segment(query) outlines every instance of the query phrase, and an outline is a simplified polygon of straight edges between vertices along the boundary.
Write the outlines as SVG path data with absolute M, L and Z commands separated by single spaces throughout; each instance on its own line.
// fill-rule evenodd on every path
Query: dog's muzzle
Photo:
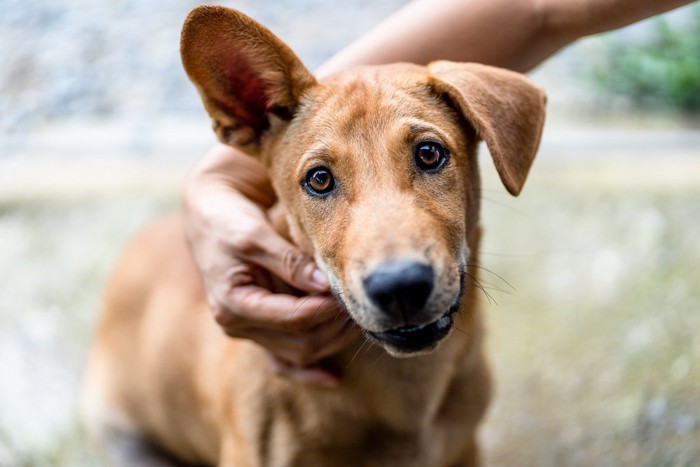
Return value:
M 408 324 L 412 318 L 419 318 L 434 288 L 435 276 L 432 266 L 415 261 L 400 259 L 385 262 L 364 279 L 363 284 L 365 292 L 372 303 L 384 314 L 400 317 Z
M 440 318 L 426 324 L 425 308 L 434 287 L 435 275 L 432 267 L 422 263 L 404 260 L 396 260 L 385 263 L 363 281 L 366 294 L 382 313 L 393 316 L 406 325 L 379 332 L 367 332 L 370 336 L 379 341 L 395 352 L 408 354 L 430 350 L 448 335 L 453 325 L 453 315 L 459 308 L 463 291 L 464 273 L 460 273 L 460 290 L 456 301 Z

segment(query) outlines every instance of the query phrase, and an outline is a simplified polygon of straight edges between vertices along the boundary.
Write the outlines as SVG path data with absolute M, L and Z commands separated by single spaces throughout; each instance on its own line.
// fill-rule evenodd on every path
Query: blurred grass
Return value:
M 510 295 L 493 293 L 500 306 L 489 306 L 491 345 L 498 391 L 486 432 L 492 466 L 695 466 L 700 464 L 700 396 L 700 271 L 700 206 L 697 189 L 661 194 L 651 192 L 636 194 L 570 191 L 562 188 L 527 192 L 513 210 L 486 201 L 487 242 L 482 264 L 500 275 L 517 289 Z M 482 277 L 500 289 L 508 289 L 501 280 L 487 273 Z
M 653 28 L 643 41 L 628 39 L 616 34 L 608 34 L 600 55 L 593 60 L 586 73 L 596 85 L 610 94 L 628 96 L 636 106 L 647 108 L 664 108 L 695 114 L 700 113 L 700 5 L 689 6 L 686 21 L 680 24 L 670 22 L 665 16 L 653 19 Z
M 0 386 L 0 466 L 30 466 L 39 467 L 96 465 L 96 461 L 88 446 L 77 416 L 79 382 L 85 355 L 97 311 L 102 283 L 125 242 L 139 226 L 156 213 L 175 207 L 177 197 L 170 194 L 152 195 L 123 194 L 118 196 L 84 198 L 80 199 L 43 198 L 13 202 L 6 199 L 0 205 L 0 286 L 0 360 L 3 382 Z
M 624 168 L 607 174 L 606 179 L 626 179 L 628 185 L 602 184 L 586 160 L 553 166 L 544 161 L 519 199 L 508 197 L 490 172 L 484 193 L 485 241 L 481 263 L 514 286 L 514 291 L 497 276 L 484 272 L 482 279 L 497 304 L 488 305 L 490 355 L 493 361 L 497 391 L 483 436 L 490 466 L 692 466 L 700 464 L 700 312 L 700 235 L 700 187 L 686 171 L 677 171 L 684 183 L 664 180 L 630 189 L 634 173 Z M 38 197 L 12 195 L 0 201 L 0 271 L 0 353 L 4 372 L 0 391 L 0 466 L 97 466 L 76 417 L 79 379 L 102 283 L 128 237 L 149 218 L 178 206 L 177 185 L 168 182 L 148 192 L 133 190 L 133 183 L 121 192 L 110 187 L 101 196 L 91 191 L 62 198 L 50 190 Z M 669 162 L 658 158 L 659 168 Z

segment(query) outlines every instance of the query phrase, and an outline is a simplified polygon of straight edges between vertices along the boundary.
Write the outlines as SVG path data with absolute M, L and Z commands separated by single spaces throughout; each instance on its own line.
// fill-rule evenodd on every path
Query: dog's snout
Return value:
M 364 279 L 363 283 L 366 294 L 375 305 L 383 311 L 388 313 L 399 312 L 405 317 L 423 310 L 434 287 L 434 272 L 431 266 L 419 262 L 407 260 L 393 260 L 382 264 Z

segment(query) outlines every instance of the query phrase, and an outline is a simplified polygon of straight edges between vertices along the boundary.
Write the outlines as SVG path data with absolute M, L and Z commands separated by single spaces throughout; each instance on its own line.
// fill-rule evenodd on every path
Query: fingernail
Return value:
M 319 288 L 324 290 L 329 287 L 329 282 L 327 277 L 315 264 L 311 264 L 306 268 L 310 269 L 307 271 L 310 272 L 310 279 L 313 284 Z

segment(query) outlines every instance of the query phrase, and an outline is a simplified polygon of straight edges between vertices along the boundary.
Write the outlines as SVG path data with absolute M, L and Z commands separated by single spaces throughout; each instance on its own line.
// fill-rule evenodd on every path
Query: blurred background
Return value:
M 483 212 L 486 235 L 482 276 L 497 394 L 482 436 L 489 466 L 700 466 L 700 53 L 700 4 L 693 5 L 613 33 L 585 39 L 559 53 L 531 75 L 549 94 L 549 114 L 542 147 L 523 195 L 513 200 L 500 185 L 486 151 L 482 151 L 485 184 Z M 180 28 L 187 12 L 199 2 L 1 0 L 0 31 L 0 466 L 99 466 L 85 439 L 77 414 L 80 374 L 98 308 L 101 285 L 128 237 L 149 219 L 178 206 L 180 186 L 188 169 L 215 141 L 195 92 L 182 71 L 178 52 Z M 311 69 L 405 3 L 401 0 L 255 2 L 225 2 L 257 18 L 290 44 Z

